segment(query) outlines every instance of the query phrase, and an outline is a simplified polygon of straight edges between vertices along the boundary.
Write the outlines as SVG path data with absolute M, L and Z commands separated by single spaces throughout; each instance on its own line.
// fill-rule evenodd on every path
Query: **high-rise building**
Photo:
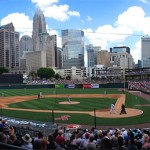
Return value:
M 42 33 L 46 33 L 47 32 L 46 29 L 46 25 L 45 18 L 43 12 L 39 9 L 37 9 L 33 18 L 33 30 L 32 34 L 33 44 L 33 51 L 39 51 L 41 46 L 40 47 L 41 43 L 40 45 L 41 41 L 41 37 L 40 37 Z
M 125 46 L 120 46 L 116 47 L 110 48 L 110 52 L 116 53 L 121 52 L 128 52 L 126 53 L 130 54 L 130 48 Z
M 80 68 L 84 66 L 84 32 L 80 30 L 62 30 L 62 66 L 64 69 L 68 69 L 72 67 L 73 66 L 77 67 L 75 68 Z
M 97 55 L 97 63 L 98 65 L 102 65 L 106 67 L 110 67 L 110 53 L 106 50 L 102 50 L 98 52 Z
M 20 42 L 20 58 L 24 56 L 25 54 L 26 53 L 32 51 L 33 47 L 32 38 L 30 37 L 31 36 L 25 35 L 21 37 Z
M 58 47 L 57 48 L 57 58 L 56 62 L 57 60 L 56 65 L 57 63 L 56 67 L 59 69 L 63 68 L 62 67 L 62 48 Z
M 128 52 L 120 52 L 116 53 L 110 53 L 110 64 L 111 62 L 112 66 L 117 66 L 121 68 L 119 69 L 133 69 L 134 67 L 134 63 L 132 55 L 127 53 Z
M 141 40 L 141 59 L 143 59 L 150 58 L 150 36 L 144 36 L 146 37 L 142 37 Z
M 28 53 L 27 56 L 26 62 L 28 70 L 34 69 L 35 71 L 40 68 L 44 66 L 44 67 L 48 67 L 53 68 L 57 67 L 57 36 L 55 35 L 49 35 L 46 30 L 46 25 L 45 18 L 43 12 L 39 9 L 38 9 L 35 14 L 33 20 L 33 30 L 32 34 L 33 48 L 33 52 Z M 35 62 L 29 59 L 33 57 L 35 59 L 33 60 L 39 61 L 39 63 Z
M 95 63 L 95 55 L 94 51 L 93 46 L 91 43 L 90 45 L 86 45 L 87 55 L 87 67 L 94 67 Z
M 19 67 L 19 32 L 16 32 L 12 23 L 10 23 L 6 25 L 0 27 L 0 67 L 5 67 L 9 69 Z
M 94 53 L 95 61 L 95 65 L 97 65 L 97 56 L 99 51 L 101 51 L 101 47 L 99 46 L 93 46 Z

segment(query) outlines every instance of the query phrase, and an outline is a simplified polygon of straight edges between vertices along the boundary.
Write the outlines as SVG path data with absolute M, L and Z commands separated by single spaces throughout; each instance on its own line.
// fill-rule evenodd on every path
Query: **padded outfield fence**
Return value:
M 124 88 L 124 83 L 108 83 L 104 84 L 44 84 L 40 85 L 42 84 L 30 85 L 22 84 L 16 85 L 12 84 L 6 85 L 0 85 L 0 89 L 31 89 L 46 88 L 92 88 L 90 89 L 95 88 Z M 126 81 L 125 86 L 125 88 L 128 88 L 128 84 Z

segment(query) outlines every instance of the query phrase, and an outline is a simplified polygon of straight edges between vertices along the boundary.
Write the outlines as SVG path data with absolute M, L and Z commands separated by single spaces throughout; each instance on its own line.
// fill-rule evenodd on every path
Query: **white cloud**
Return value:
M 129 46 L 127 45 L 126 44 L 126 39 L 130 37 L 134 38 L 134 36 L 139 37 L 139 41 L 141 40 L 141 36 L 139 35 L 145 35 L 149 33 L 150 33 L 150 17 L 146 15 L 142 8 L 140 7 L 131 7 L 122 13 L 123 14 L 118 15 L 118 18 L 114 25 L 105 25 L 97 27 L 98 28 L 94 31 L 91 29 L 85 29 L 85 35 L 88 39 L 90 44 L 92 44 L 96 46 L 101 46 L 103 50 L 104 49 L 109 49 L 111 44 L 112 44 L 115 46 L 121 44 L 119 43 L 124 43 L 124 46 Z M 140 56 L 141 46 L 139 43 L 135 43 L 129 47 L 132 49 L 132 55 L 134 58 L 134 60 L 137 64 L 137 60 L 141 58 Z
M 20 40 L 22 36 L 27 35 L 31 37 L 32 37 L 32 32 L 24 32 L 20 34 Z
M 59 0 L 32 0 L 32 2 L 36 4 L 36 6 L 40 7 L 43 10 L 45 17 L 52 18 L 58 21 L 64 21 L 68 20 L 71 16 L 74 16 L 79 17 L 80 15 L 80 13 L 76 11 L 72 10 L 70 10 L 69 6 L 67 4 L 61 5 L 57 5 L 55 4 L 59 2 Z
M 132 48 L 131 50 L 131 54 L 134 58 L 134 60 L 137 64 L 138 60 L 142 59 L 141 58 L 141 40 L 140 40 L 138 41 L 134 44 L 133 50 Z
M 143 32 L 143 34 L 146 34 L 150 32 L 150 27 L 149 29 L 150 23 L 150 17 L 146 16 L 146 15 L 142 8 L 140 7 L 135 7 L 137 6 L 133 7 L 127 8 L 129 9 L 118 16 L 118 19 L 115 24 L 119 27 L 120 26 L 124 26 L 130 29 L 134 32 Z
M 39 8 L 43 9 L 50 6 L 51 5 L 58 2 L 58 0 L 31 0 L 32 2 L 36 4 L 36 6 L 41 7 Z
M 32 23 L 33 21 L 29 19 L 30 18 L 23 13 L 13 13 L 11 14 L 10 14 L 2 19 L 1 21 L 1 25 L 5 25 L 12 22 L 15 28 L 15 31 L 22 32 L 31 32 L 32 30 Z
M 56 6 L 58 5 L 54 5 L 50 6 L 44 9 L 44 13 L 45 17 L 53 18 L 54 19 L 58 21 L 65 21 L 69 19 L 69 17 L 74 16 L 78 16 L 76 17 L 80 16 L 80 13 L 75 11 L 71 11 L 69 10 L 69 6 L 67 5 L 62 5 Z
M 89 16 L 87 16 L 86 21 L 92 21 L 92 18 Z

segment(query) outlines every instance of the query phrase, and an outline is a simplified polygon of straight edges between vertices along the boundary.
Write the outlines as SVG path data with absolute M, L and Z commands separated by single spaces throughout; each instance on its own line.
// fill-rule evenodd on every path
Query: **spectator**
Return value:
M 56 149 L 57 145 L 57 144 L 54 140 L 54 138 L 52 134 L 49 134 L 48 137 L 48 143 L 47 148 L 48 150 L 52 150 Z
M 55 140 L 57 144 L 57 145 L 63 148 L 64 148 L 66 143 L 65 139 L 63 135 L 63 131 L 61 130 L 59 130 L 58 133 L 58 135 Z
M 31 142 L 32 142 L 32 139 L 29 134 L 24 134 L 26 135 L 22 137 L 23 143 L 21 147 L 25 149 L 32 150 L 33 150 L 33 146 Z

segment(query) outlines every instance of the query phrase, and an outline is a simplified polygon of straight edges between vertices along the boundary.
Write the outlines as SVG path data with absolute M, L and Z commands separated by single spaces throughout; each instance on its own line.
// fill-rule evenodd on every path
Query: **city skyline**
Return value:
M 85 41 L 85 45 L 89 44 L 93 44 L 95 46 L 101 46 L 102 49 L 107 49 L 109 51 L 110 47 L 121 46 L 127 46 L 131 48 L 131 54 L 133 57 L 136 64 L 137 60 L 141 58 L 141 37 L 146 35 L 150 35 L 150 13 L 149 11 L 150 5 L 149 1 L 143 0 L 116 0 L 112 2 L 111 0 L 78 0 L 74 1 L 64 0 L 21 0 L 1 0 L 1 4 L 0 7 L 1 11 L 0 18 L 1 26 L 11 22 L 14 23 L 15 31 L 20 32 L 20 39 L 24 35 L 32 35 L 33 21 L 33 17 L 36 11 L 37 7 L 41 8 L 44 14 L 46 20 L 46 24 L 47 30 L 51 35 L 57 34 L 58 46 L 61 46 L 61 30 L 68 29 L 80 30 L 84 31 Z

